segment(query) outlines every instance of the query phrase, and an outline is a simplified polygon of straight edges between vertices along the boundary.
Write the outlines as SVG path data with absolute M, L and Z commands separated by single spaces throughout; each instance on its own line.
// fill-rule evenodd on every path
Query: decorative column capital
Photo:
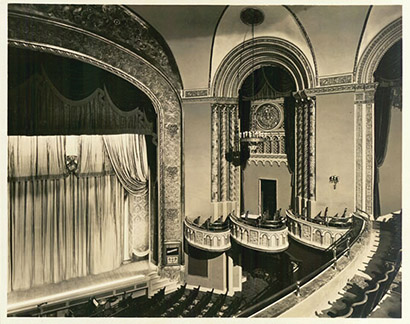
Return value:
M 355 87 L 354 102 L 356 104 L 370 104 L 374 103 L 374 97 L 378 84 L 376 81 L 375 83 L 371 83 L 359 84 Z

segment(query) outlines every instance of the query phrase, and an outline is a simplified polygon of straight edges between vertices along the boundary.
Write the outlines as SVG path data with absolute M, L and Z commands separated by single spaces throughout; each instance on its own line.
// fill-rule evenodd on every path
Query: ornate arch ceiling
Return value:
M 259 6 L 265 13 L 265 22 L 255 29 L 255 36 L 270 36 L 283 38 L 299 47 L 307 57 L 311 65 L 316 71 L 318 76 L 352 73 L 356 57 L 366 45 L 383 27 L 402 14 L 399 6 L 374 6 L 369 17 L 365 30 L 363 30 L 370 6 Z M 240 22 L 239 13 L 244 6 L 230 6 L 225 10 L 225 6 L 136 6 L 128 7 L 147 21 L 163 36 L 174 56 L 181 74 L 184 89 L 207 89 L 212 82 L 213 76 L 219 65 L 227 53 L 243 41 L 247 27 Z M 250 31 L 245 38 L 249 39 Z

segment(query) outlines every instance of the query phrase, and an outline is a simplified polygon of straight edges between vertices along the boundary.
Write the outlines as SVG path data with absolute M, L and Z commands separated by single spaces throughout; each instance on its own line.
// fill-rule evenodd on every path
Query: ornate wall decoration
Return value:
M 363 173 L 362 164 L 363 147 L 362 142 L 363 133 L 362 124 L 362 105 L 359 103 L 355 103 L 356 124 L 356 128 L 355 132 L 356 136 L 356 157 L 355 161 L 356 169 L 356 205 L 358 209 L 363 209 L 362 202 L 363 197 L 362 194 L 362 181 L 363 183 L 362 176 Z
M 144 52 L 153 53 L 150 49 L 153 43 L 144 44 L 145 38 L 139 38 L 139 49 L 134 52 L 124 47 L 122 43 L 125 36 L 129 36 L 129 30 L 121 25 L 122 19 L 118 28 L 112 25 L 107 39 L 97 29 L 108 25 L 104 6 L 96 6 L 96 14 L 84 15 L 79 21 L 75 21 L 76 14 L 74 10 L 90 6 L 56 6 L 56 10 L 48 6 L 26 5 L 10 5 L 8 21 L 9 45 L 24 48 L 41 51 L 76 59 L 97 66 L 123 78 L 142 90 L 152 101 L 158 116 L 159 133 L 158 160 L 160 172 L 158 176 L 160 209 L 159 210 L 159 255 L 162 255 L 163 244 L 168 241 L 182 242 L 182 162 L 181 157 L 182 139 L 181 132 L 182 120 L 180 99 L 176 90 L 156 65 L 148 63 L 146 59 L 140 55 L 140 51 Z M 125 8 L 116 6 L 113 12 L 124 12 L 122 17 L 137 18 L 129 16 L 129 12 Z M 171 175 L 166 171 L 168 166 L 175 167 L 179 170 L 178 175 Z M 161 59 L 155 64 L 166 64 Z M 137 27 L 135 33 L 139 33 L 141 27 Z M 122 29 L 125 34 L 119 36 Z M 85 19 L 91 22 L 82 23 Z M 159 265 L 163 265 L 162 259 Z M 60 11 L 58 15 L 55 10 Z M 88 24 L 98 26 L 93 27 Z
M 198 98 L 207 97 L 208 95 L 208 89 L 191 89 L 193 90 L 188 89 L 183 91 L 183 98 L 190 98 L 190 99 L 194 98 Z
M 50 20 L 81 28 L 111 40 L 120 45 L 128 49 L 142 57 L 169 77 L 176 88 L 181 89 L 182 83 L 176 63 L 171 51 L 166 43 L 159 34 L 155 30 L 132 11 L 123 6 L 107 5 L 66 5 L 44 4 L 9 4 L 9 10 L 17 13 L 28 14 Z
M 284 117 L 284 110 L 283 97 L 282 99 L 255 101 L 253 102 L 251 108 L 251 132 L 256 132 L 266 140 L 259 143 L 255 146 L 250 147 L 250 157 L 248 161 L 249 164 L 253 163 L 257 166 L 260 162 L 263 166 L 268 164 L 272 166 L 275 162 L 279 166 L 283 163 L 287 164 L 287 158 L 285 150 L 285 132 L 283 127 Z
M 368 214 L 373 215 L 373 195 L 374 159 L 374 150 L 373 119 L 375 84 L 372 84 L 372 86 L 368 86 L 366 91 L 355 93 L 355 112 L 356 118 L 355 135 L 355 170 L 356 192 L 356 208 L 366 211 Z
M 239 131 L 238 108 L 237 104 L 222 104 L 216 103 L 211 106 L 212 111 L 211 118 L 211 129 L 212 133 L 211 152 L 211 198 L 212 202 L 230 201 L 239 201 L 239 187 L 240 171 L 239 166 L 236 160 L 235 155 L 239 153 Z
M 363 52 L 357 64 L 354 68 L 355 81 L 359 83 L 370 83 L 375 81 L 373 75 L 376 70 L 379 63 L 383 56 L 388 50 L 393 45 L 402 38 L 402 18 L 400 17 L 388 25 L 376 35 Z
M 274 104 L 270 103 L 266 103 L 257 107 L 254 114 L 254 118 L 258 127 L 263 130 L 272 130 L 276 128 L 279 124 L 283 118 L 283 114 L 281 110 Z
M 302 236 L 305 238 L 310 240 L 311 236 L 311 227 L 307 225 L 303 224 L 302 227 Z
M 353 78 L 352 74 L 346 74 L 348 75 L 343 75 L 328 77 L 319 77 L 319 84 L 322 88 L 322 86 L 327 86 L 334 85 L 351 83 L 353 82 Z
M 372 215 L 373 213 L 373 190 L 374 184 L 373 180 L 374 170 L 374 149 L 373 145 L 374 141 L 373 130 L 373 118 L 374 104 L 369 104 L 369 102 L 366 106 L 366 212 Z
M 212 82 L 211 95 L 218 97 L 236 98 L 240 87 L 247 76 L 253 71 L 263 66 L 272 65 L 272 62 L 287 68 L 295 78 L 295 82 L 298 90 L 313 87 L 315 86 L 315 74 L 308 60 L 301 50 L 291 43 L 283 39 L 272 37 L 257 37 L 240 44 L 230 51 L 221 63 L 217 70 Z
M 316 118 L 316 105 L 315 98 L 311 97 L 307 97 L 305 92 L 300 92 L 295 94 L 296 102 L 296 125 L 295 129 L 296 147 L 296 192 L 302 201 L 314 200 L 316 195 Z

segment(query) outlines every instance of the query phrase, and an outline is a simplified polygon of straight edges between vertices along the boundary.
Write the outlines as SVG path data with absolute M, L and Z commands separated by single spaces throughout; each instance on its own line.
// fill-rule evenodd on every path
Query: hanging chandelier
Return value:
M 241 11 L 240 18 L 242 22 L 246 25 L 251 27 L 251 44 L 252 54 L 251 58 L 252 62 L 252 68 L 254 68 L 254 56 L 255 30 L 255 26 L 260 25 L 264 20 L 264 15 L 262 11 L 256 8 L 246 8 Z M 251 151 L 255 151 L 259 143 L 265 142 L 267 138 L 265 133 L 260 131 L 253 131 L 247 130 L 241 132 L 240 136 L 240 140 L 242 144 L 247 144 Z M 255 85 L 255 81 L 254 79 L 255 75 L 253 70 L 252 75 L 252 97 L 256 96 L 255 95 L 254 91 Z M 242 48 L 244 48 L 245 39 L 244 37 Z

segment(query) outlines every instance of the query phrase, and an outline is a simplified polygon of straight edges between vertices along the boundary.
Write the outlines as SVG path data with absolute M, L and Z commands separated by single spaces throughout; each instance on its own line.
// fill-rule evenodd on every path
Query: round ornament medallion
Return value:
M 256 120 L 257 123 L 259 127 L 265 130 L 272 130 L 278 127 L 281 121 L 281 110 L 275 105 L 270 103 L 266 103 L 258 107 L 255 114 Z

